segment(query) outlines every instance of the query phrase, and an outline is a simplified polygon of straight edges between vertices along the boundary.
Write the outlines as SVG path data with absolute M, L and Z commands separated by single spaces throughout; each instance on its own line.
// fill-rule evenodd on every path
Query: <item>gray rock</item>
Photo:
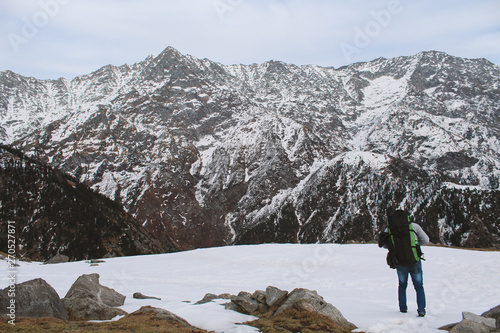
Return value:
M 288 309 L 295 309 L 301 311 L 311 311 L 325 315 L 330 318 L 342 327 L 353 329 L 355 325 L 346 320 L 340 311 L 331 304 L 326 302 L 317 292 L 301 288 L 297 288 L 292 291 L 282 305 L 278 309 L 275 314 L 279 314 Z
M 266 292 L 261 290 L 258 290 L 254 292 L 251 297 L 253 300 L 257 301 L 258 305 L 258 309 L 256 311 L 257 313 L 262 314 L 266 313 L 268 311 L 268 307 L 266 303 Z
M 45 262 L 45 264 L 53 264 L 64 263 L 69 262 L 69 257 L 64 255 L 58 254 L 55 255 L 55 256 Z
M 202 299 L 195 303 L 195 305 L 198 305 L 207 303 L 213 301 L 215 299 L 219 298 L 218 295 L 213 294 L 211 293 L 207 293 Z
M 236 297 L 235 296 L 228 293 L 225 293 L 218 295 L 210 293 L 207 293 L 201 300 L 195 303 L 195 305 L 204 304 L 212 301 L 215 299 L 226 299 L 230 300 L 232 297 Z
M 237 304 L 232 302 L 229 302 L 225 304 L 225 309 L 228 310 L 232 310 L 237 312 L 241 312 L 242 310 Z M 236 297 L 235 295 L 234 297 Z
M 15 285 L 15 317 L 53 317 L 68 321 L 68 314 L 58 294 L 45 280 L 39 278 Z M 9 317 L 10 311 L 9 307 L 11 298 L 8 297 L 10 286 L 0 291 L 0 313 L 3 318 L 14 319 Z
M 223 293 L 217 296 L 219 297 L 216 298 L 222 299 L 226 299 L 230 300 L 234 295 L 232 295 L 228 293 Z
M 96 259 L 91 259 L 90 262 L 92 264 L 97 264 L 106 262 L 104 260 Z
M 62 301 L 72 320 L 108 320 L 120 315 L 127 315 L 125 311 L 114 307 L 123 305 L 126 297 L 112 289 L 99 284 L 99 274 L 81 275 L 70 289 Z
M 500 316 L 500 305 L 497 306 L 483 313 L 481 316 L 489 318 L 493 318 L 497 316 Z
M 252 298 L 252 294 L 249 294 L 251 293 L 245 291 L 241 291 L 237 296 L 239 297 L 248 298 Z
M 490 333 L 490 329 L 484 325 L 468 319 L 465 319 L 459 323 L 451 329 L 450 333 Z
M 269 307 L 270 308 L 276 310 L 283 302 L 286 298 L 288 294 L 288 292 L 272 286 L 268 286 L 266 289 L 266 303 Z
M 256 290 L 251 296 L 251 298 L 255 300 L 260 303 L 266 304 L 266 292 L 261 290 Z
M 453 324 L 449 324 L 439 327 L 438 330 L 447 331 L 449 332 L 450 331 L 457 325 L 459 324 L 457 323 L 451 323 Z
M 243 292 L 242 292 L 237 296 L 235 296 L 231 298 L 231 303 L 232 303 L 236 304 L 239 308 L 238 312 L 241 312 L 246 314 L 250 314 L 254 313 L 258 310 L 259 306 L 259 303 L 255 300 L 251 298 L 251 294 Z
M 151 296 L 147 296 L 139 292 L 137 292 L 133 294 L 133 298 L 136 299 L 153 299 L 160 300 L 162 299 L 157 297 Z
M 498 329 L 500 329 L 500 305 L 497 306 L 489 310 L 482 314 L 483 317 L 496 319 L 497 330 Z
M 265 303 L 262 303 L 258 302 L 258 309 L 256 310 L 256 314 L 260 314 L 258 315 L 264 314 L 268 312 L 269 308 Z
M 268 307 L 266 303 L 266 293 L 261 290 L 256 290 L 253 294 L 243 291 L 238 294 L 238 296 L 232 296 L 228 294 L 222 294 L 215 298 L 224 298 L 220 296 L 230 296 L 231 302 L 224 305 L 226 309 L 232 310 L 246 314 L 259 315 L 266 313 L 268 311 Z
M 464 320 L 467 319 L 483 325 L 489 328 L 490 329 L 496 329 L 496 320 L 492 318 L 487 318 L 468 312 L 463 312 L 462 315 Z

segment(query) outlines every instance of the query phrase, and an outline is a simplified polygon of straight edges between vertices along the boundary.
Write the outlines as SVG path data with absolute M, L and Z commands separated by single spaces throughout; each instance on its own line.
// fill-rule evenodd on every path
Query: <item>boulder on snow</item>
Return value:
M 257 301 L 258 305 L 257 313 L 265 313 L 267 312 L 269 308 L 268 308 L 266 300 L 267 296 L 265 291 L 260 290 L 256 290 L 251 296 L 251 299 Z
M 453 333 L 474 333 L 491 332 L 496 331 L 498 323 L 496 319 L 487 316 L 494 316 L 496 313 L 498 316 L 499 307 L 488 310 L 481 316 L 468 312 L 463 312 L 462 314 L 463 320 L 459 323 L 447 325 L 438 329 L 443 330 L 447 330 Z
M 283 303 L 286 298 L 288 294 L 288 291 L 282 290 L 278 288 L 272 286 L 268 286 L 266 289 L 266 303 L 271 310 L 276 311 L 281 304 Z
M 69 262 L 69 257 L 65 255 L 57 254 L 56 255 L 45 262 L 45 264 L 53 264 L 64 263 Z
M 327 302 L 315 291 L 301 288 L 297 288 L 291 292 L 281 306 L 277 309 L 275 314 L 278 314 L 288 309 L 294 309 L 300 311 L 309 311 L 322 314 L 328 317 L 341 326 L 350 329 L 354 329 L 356 326 L 345 319 L 341 312 L 331 304 Z
M 252 294 L 245 292 L 241 292 L 236 296 L 231 297 L 231 302 L 225 305 L 226 309 L 234 310 L 239 312 L 258 316 L 264 314 L 277 315 L 289 309 L 300 311 L 306 311 L 315 312 L 327 316 L 340 326 L 349 329 L 353 329 L 357 327 L 345 319 L 339 310 L 329 303 L 328 303 L 315 291 L 299 288 L 294 290 L 290 293 L 279 289 L 275 287 L 270 286 L 264 291 L 258 290 Z
M 143 306 L 138 310 L 121 319 L 125 319 L 128 317 L 138 316 L 146 314 L 153 314 L 153 319 L 160 320 L 171 320 L 180 323 L 183 327 L 194 328 L 187 321 L 171 312 L 165 309 L 148 306 Z
M 9 308 L 11 299 L 15 299 L 15 311 L 13 314 L 17 317 L 52 317 L 64 320 L 68 320 L 68 314 L 57 292 L 43 279 L 39 278 L 15 285 L 15 298 L 9 298 L 10 286 L 0 291 L 0 313 L 2 317 L 12 319 L 8 317 L 11 313 Z
M 450 333 L 490 333 L 490 329 L 486 326 L 484 325 L 468 319 L 464 319 L 459 323 L 451 329 Z
M 482 317 L 488 318 L 492 318 L 496 320 L 496 326 L 500 331 L 500 305 L 497 306 L 489 310 L 482 314 Z
M 464 320 L 470 320 L 483 325 L 487 327 L 491 330 L 496 329 L 496 320 L 492 318 L 486 318 L 482 316 L 477 315 L 470 312 L 463 312 L 462 315 Z
M 114 307 L 123 305 L 126 297 L 112 289 L 99 284 L 99 275 L 95 273 L 94 274 L 84 275 L 80 276 L 70 289 L 62 301 L 72 320 L 108 320 L 120 315 L 127 315 L 125 311 Z
M 203 298 L 195 303 L 195 305 L 204 304 L 213 301 L 215 299 L 219 298 L 218 295 L 210 293 L 207 293 Z
M 228 293 L 225 293 L 218 295 L 210 293 L 207 293 L 202 299 L 195 303 L 195 305 L 204 304 L 212 301 L 216 299 L 226 299 L 230 300 L 232 297 L 236 297 L 235 296 Z
M 226 294 L 222 294 L 214 298 L 227 298 L 232 301 L 224 305 L 228 309 L 247 314 L 259 315 L 264 314 L 270 311 L 273 312 L 280 306 L 288 294 L 288 292 L 272 286 L 268 286 L 265 291 L 261 290 L 257 290 L 252 294 L 242 291 L 237 296 Z M 212 294 L 207 294 L 207 296 Z
M 251 296 L 251 298 L 255 300 L 260 303 L 266 304 L 266 292 L 262 290 L 256 290 Z
M 106 260 L 98 259 L 92 259 L 88 262 L 91 264 L 95 264 L 104 263 L 105 261 Z
M 127 315 L 119 320 L 120 321 L 135 320 L 139 319 L 142 323 L 147 320 L 168 321 L 172 326 L 172 324 L 177 328 L 182 330 L 182 332 L 189 330 L 189 332 L 197 333 L 198 332 L 207 332 L 193 326 L 188 322 L 184 319 L 164 309 L 148 306 L 143 306 L 138 310 Z M 171 332 L 168 328 L 166 331 Z
M 237 306 L 230 309 L 232 309 L 242 313 L 249 314 L 254 314 L 258 311 L 259 307 L 259 304 L 257 300 L 253 299 L 251 294 L 247 292 L 241 292 L 236 296 L 231 297 L 231 303 Z
M 160 300 L 162 299 L 157 297 L 151 296 L 147 296 L 139 292 L 135 292 L 133 295 L 133 298 L 136 299 L 153 299 Z

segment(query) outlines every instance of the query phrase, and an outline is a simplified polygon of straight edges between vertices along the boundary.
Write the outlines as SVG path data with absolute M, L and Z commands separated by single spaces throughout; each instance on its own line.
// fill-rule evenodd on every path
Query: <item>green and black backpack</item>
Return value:
M 402 210 L 397 210 L 388 215 L 388 234 L 389 232 L 388 246 L 389 251 L 388 260 L 388 264 L 394 269 L 397 265 L 408 266 L 415 264 L 421 259 L 422 255 L 420 247 L 417 243 L 417 240 L 408 214 Z M 390 264 L 389 261 L 394 261 Z

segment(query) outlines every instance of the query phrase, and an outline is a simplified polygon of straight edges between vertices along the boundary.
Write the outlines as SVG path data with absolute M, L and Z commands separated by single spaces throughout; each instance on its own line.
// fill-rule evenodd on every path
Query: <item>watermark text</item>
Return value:
M 352 43 L 342 42 L 339 45 L 342 52 L 347 61 L 350 63 L 355 61 L 355 57 L 360 54 L 363 49 L 369 46 L 373 39 L 377 37 L 381 33 L 383 29 L 389 26 L 394 16 L 400 14 L 403 10 L 400 0 L 390 0 L 387 4 L 386 8 L 377 11 L 373 9 L 370 13 L 371 19 L 363 27 L 359 27 L 354 28 L 354 35 Z
M 22 25 L 20 31 L 16 32 L 10 32 L 7 37 L 14 51 L 18 53 L 20 50 L 21 45 L 29 43 L 29 41 L 36 37 L 41 30 L 49 24 L 50 20 L 57 16 L 60 12 L 61 6 L 66 4 L 71 0 L 39 0 L 38 3 L 40 9 L 34 13 L 31 17 L 22 17 L 21 19 Z
M 9 283 L 7 290 L 8 303 L 7 310 L 8 323 L 15 326 L 16 314 L 16 293 L 17 271 L 17 267 L 18 267 L 16 259 L 17 249 L 16 234 L 15 221 L 8 221 L 7 228 L 7 262 L 8 264 L 7 279 Z
M 227 14 L 228 13 L 232 12 L 239 6 L 243 3 L 243 0 L 214 0 L 212 4 L 217 14 L 221 20 L 224 20 Z

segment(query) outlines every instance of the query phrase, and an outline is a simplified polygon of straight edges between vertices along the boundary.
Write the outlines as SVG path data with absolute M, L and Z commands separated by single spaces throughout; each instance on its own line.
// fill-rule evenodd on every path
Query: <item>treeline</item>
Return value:
M 0 144 L 0 153 L 9 153 L 13 155 L 12 158 L 1 159 L 5 165 L 5 169 L 13 170 L 14 168 L 19 170 L 24 169 L 25 170 L 24 175 L 26 177 L 33 176 L 37 176 L 50 181 L 50 180 L 60 182 L 67 181 L 69 184 L 74 183 L 78 189 L 89 192 L 93 192 L 93 196 L 97 197 L 96 199 L 104 203 L 111 208 L 116 209 L 122 209 L 122 206 L 99 192 L 81 183 L 77 179 L 72 176 L 52 167 L 43 161 L 36 158 L 25 155 L 22 151 L 6 145 Z M 33 179 L 26 178 L 28 181 Z
M 73 260 L 92 258 L 100 258 L 109 253 L 117 255 L 129 255 L 164 252 L 165 248 L 153 240 L 120 205 L 80 183 L 72 177 L 41 162 L 29 157 L 10 147 L 0 146 L 0 219 L 1 223 L 0 232 L 6 234 L 8 221 L 14 221 L 19 256 L 35 260 L 45 260 L 58 253 L 66 255 Z M 3 249 L 7 246 L 5 237 L 0 237 L 0 248 Z

